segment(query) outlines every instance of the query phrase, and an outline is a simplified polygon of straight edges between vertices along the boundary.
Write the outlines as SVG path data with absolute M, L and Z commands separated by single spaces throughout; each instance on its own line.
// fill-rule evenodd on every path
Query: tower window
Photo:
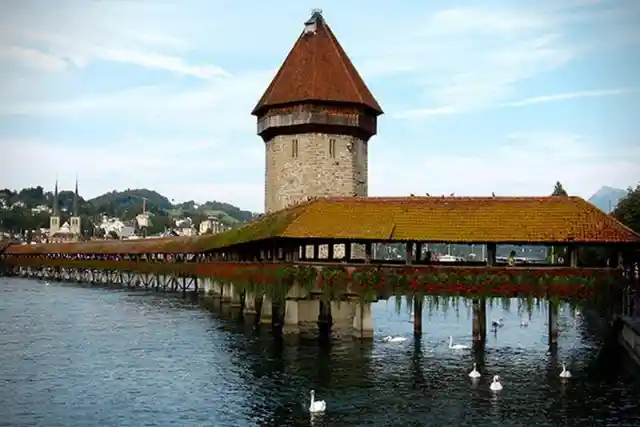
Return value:
M 297 158 L 298 156 L 298 140 L 296 139 L 295 138 L 292 142 L 292 158 Z
M 336 150 L 335 143 L 336 143 L 335 139 L 330 139 L 329 142 L 329 154 L 331 158 L 335 158 L 336 156 Z

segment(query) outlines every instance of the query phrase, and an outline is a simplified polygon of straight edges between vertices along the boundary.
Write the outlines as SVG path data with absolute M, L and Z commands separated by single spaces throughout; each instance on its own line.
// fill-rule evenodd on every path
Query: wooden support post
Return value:
M 318 326 L 320 335 L 324 337 L 330 336 L 331 332 L 332 320 L 331 309 L 331 305 L 330 301 L 325 302 L 320 300 L 319 307 Z
M 412 265 L 413 257 L 413 250 L 414 246 L 413 242 L 407 242 L 405 245 L 405 264 L 408 265 Z
M 366 242 L 368 243 L 365 243 L 365 263 L 367 264 L 371 263 L 372 259 L 372 245 L 370 242 Z
M 486 309 L 487 305 L 485 297 L 481 297 L 480 300 L 480 310 L 482 318 L 481 326 L 482 332 L 483 342 L 486 342 L 487 328 L 487 322 Z
M 472 302 L 472 338 L 474 347 L 479 349 L 484 348 L 486 340 L 486 300 L 483 298 L 474 298 Z
M 344 250 L 344 261 L 346 262 L 350 262 L 352 258 L 352 243 L 348 242 L 344 244 L 345 249 Z
M 422 250 L 423 244 L 421 243 L 416 243 L 416 253 L 415 260 L 416 264 L 420 263 L 421 262 L 422 254 Z
M 419 337 L 422 335 L 422 319 L 423 303 L 424 299 L 421 295 L 419 296 L 414 296 L 413 305 L 414 305 L 413 310 L 413 316 L 414 336 Z
M 616 255 L 616 263 L 615 267 L 618 269 L 624 269 L 624 253 L 622 250 L 618 249 Z
M 335 256 L 334 257 L 335 249 L 335 245 L 332 243 L 330 243 L 326 246 L 328 246 L 328 250 L 327 257 L 328 261 L 333 261 Z
M 557 345 L 558 335 L 558 327 L 557 323 L 558 313 L 558 306 L 557 302 L 552 301 L 548 301 L 548 342 L 549 346 L 554 347 Z
M 486 264 L 488 267 L 492 267 L 495 265 L 496 261 L 496 244 L 494 243 L 489 243 L 485 246 L 487 246 L 487 253 L 486 251 L 487 257 Z
M 568 249 L 569 266 L 572 268 L 577 268 L 579 263 L 579 253 L 578 248 L 574 245 L 569 245 Z

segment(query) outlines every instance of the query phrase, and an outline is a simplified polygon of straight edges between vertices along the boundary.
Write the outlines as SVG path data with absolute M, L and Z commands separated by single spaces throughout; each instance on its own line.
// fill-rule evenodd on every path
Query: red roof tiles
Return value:
M 384 113 L 369 90 L 319 11 L 315 12 L 305 24 L 305 29 L 298 39 L 271 83 L 251 113 L 258 116 L 268 107 L 307 102 L 347 103 L 366 106 L 376 115 Z
M 35 245 L 13 245 L 6 250 L 6 254 L 76 253 L 123 254 L 160 253 L 194 253 L 274 238 L 366 240 L 379 241 L 415 241 L 445 243 L 552 244 L 572 243 L 581 244 L 640 244 L 640 235 L 586 201 L 578 197 L 378 197 L 336 197 L 315 199 L 268 215 L 245 226 L 215 235 L 122 241 L 104 241 Z
M 579 243 L 596 244 L 619 243 L 640 243 L 640 235 L 586 201 L 578 197 L 334 197 L 316 200 L 303 207 L 298 206 L 302 213 L 278 236 L 292 238 L 320 238 L 462 243 L 543 244 Z

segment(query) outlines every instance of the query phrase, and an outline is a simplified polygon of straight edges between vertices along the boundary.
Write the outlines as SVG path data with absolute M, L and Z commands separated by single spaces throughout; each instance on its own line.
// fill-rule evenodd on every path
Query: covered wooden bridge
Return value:
M 393 198 L 357 197 L 353 198 L 319 198 L 264 216 L 245 226 L 219 234 L 188 237 L 152 238 L 118 241 L 100 240 L 84 242 L 25 245 L 11 245 L 4 254 L 13 257 L 90 256 L 94 259 L 116 255 L 206 255 L 206 260 L 225 261 L 306 260 L 374 262 L 367 249 L 360 257 L 347 249 L 339 257 L 329 249 L 324 251 L 318 250 L 320 246 L 352 243 L 370 247 L 372 243 L 403 243 L 412 248 L 409 252 L 414 254 L 407 262 L 420 263 L 422 251 L 414 249 L 432 243 L 442 243 L 487 245 L 487 263 L 495 266 L 495 254 L 489 249 L 496 245 L 529 245 L 568 246 L 573 254 L 581 247 L 604 246 L 623 254 L 631 254 L 640 243 L 640 235 L 589 203 L 578 197 L 502 197 L 480 198 L 448 197 L 425 197 Z M 567 260 L 570 266 L 578 267 L 581 260 L 574 255 Z M 302 251 L 301 247 L 310 247 L 315 249 Z
M 201 278 L 212 293 L 242 302 L 251 312 L 268 300 L 282 308 L 282 324 L 296 325 L 330 316 L 334 322 L 342 317 L 364 337 L 372 333 L 369 302 L 390 295 L 413 295 L 416 331 L 421 331 L 422 294 L 473 298 L 475 315 L 474 337 L 484 343 L 484 301 L 487 297 L 592 298 L 601 282 L 609 286 L 623 279 L 625 268 L 638 261 L 632 258 L 640 242 L 640 235 L 582 199 L 575 197 L 522 197 L 512 198 L 410 197 L 406 198 L 318 198 L 259 218 L 243 227 L 215 235 L 120 241 L 97 241 L 51 244 L 16 244 L 8 246 L 1 255 L 4 265 L 13 268 L 73 269 L 98 269 Z M 501 244 L 559 246 L 567 248 L 564 264 L 516 266 L 496 263 L 496 247 Z M 444 264 L 428 258 L 423 248 L 434 243 L 486 245 L 486 260 Z M 605 247 L 613 255 L 607 268 L 590 268 L 580 258 L 580 249 L 593 246 Z M 372 246 L 377 243 L 401 243 L 406 245 L 406 259 L 399 261 L 376 259 Z M 270 311 L 257 309 L 266 319 L 271 317 Z M 349 308 L 349 300 L 362 309 Z M 340 308 L 334 305 L 335 300 L 341 300 Z

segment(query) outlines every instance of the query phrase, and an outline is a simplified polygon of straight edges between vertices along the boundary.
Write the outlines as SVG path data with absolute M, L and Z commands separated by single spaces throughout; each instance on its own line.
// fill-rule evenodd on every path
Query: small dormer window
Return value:
M 317 30 L 317 26 L 315 21 L 307 21 L 305 24 L 305 28 L 304 30 L 305 34 L 315 34 Z
M 313 9 L 312 11 L 312 15 L 309 20 L 305 22 L 305 26 L 304 33 L 305 35 L 310 34 L 308 35 L 315 34 L 317 31 L 317 24 L 320 19 L 322 19 L 322 10 L 320 9 Z

